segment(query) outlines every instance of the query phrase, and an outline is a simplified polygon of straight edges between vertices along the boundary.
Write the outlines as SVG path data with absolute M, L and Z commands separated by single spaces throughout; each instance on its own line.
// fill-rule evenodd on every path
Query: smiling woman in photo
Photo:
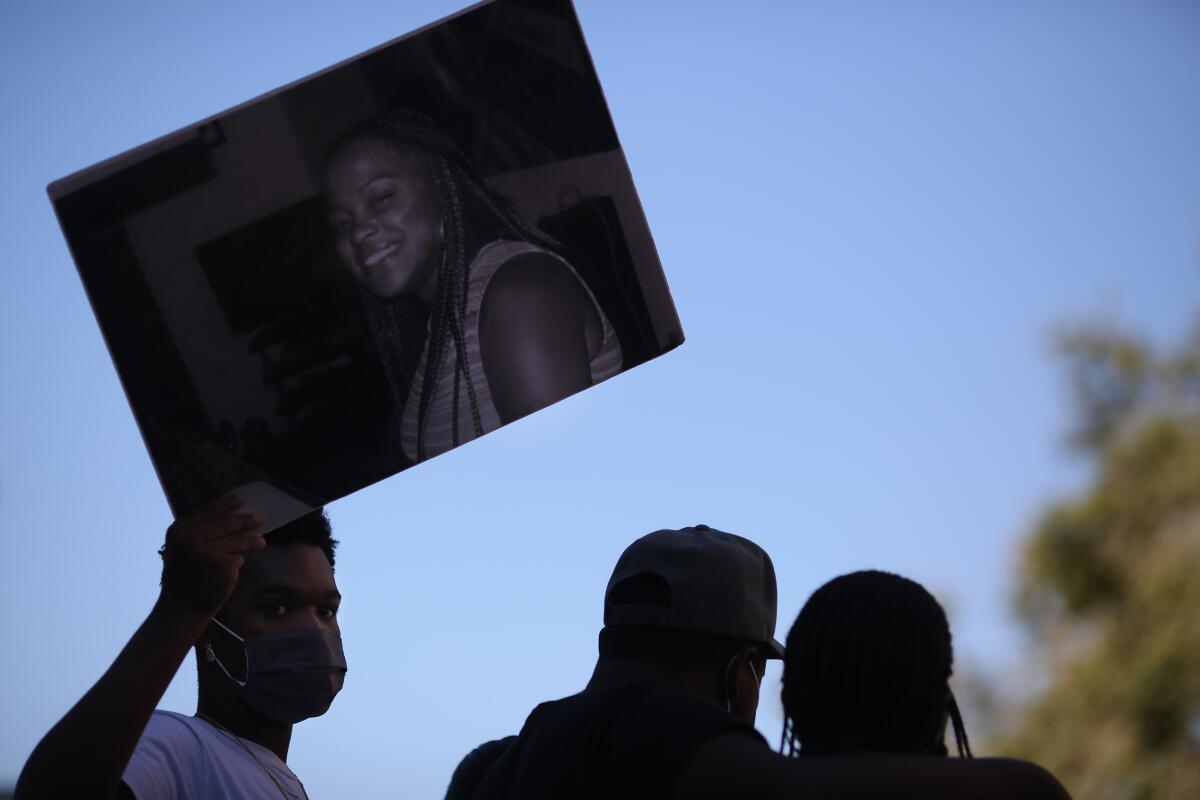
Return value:
M 463 153 L 427 116 L 409 111 L 398 111 L 370 120 L 344 134 L 327 152 L 322 167 L 323 191 L 338 261 L 361 286 L 368 316 L 391 391 L 404 453 L 414 463 L 439 454 L 621 372 L 623 355 L 616 333 L 592 294 L 553 242 L 486 188 Z

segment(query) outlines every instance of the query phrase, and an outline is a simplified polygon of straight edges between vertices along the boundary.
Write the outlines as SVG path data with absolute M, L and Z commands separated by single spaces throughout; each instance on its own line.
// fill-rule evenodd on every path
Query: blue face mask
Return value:
M 242 643 L 245 655 L 245 674 L 243 678 L 236 678 L 210 649 L 205 658 L 215 663 L 237 687 L 238 693 L 246 703 L 269 719 L 280 723 L 293 724 L 325 713 L 342 687 L 347 666 L 340 637 L 323 630 L 312 629 L 244 638 L 214 618 L 213 622 Z

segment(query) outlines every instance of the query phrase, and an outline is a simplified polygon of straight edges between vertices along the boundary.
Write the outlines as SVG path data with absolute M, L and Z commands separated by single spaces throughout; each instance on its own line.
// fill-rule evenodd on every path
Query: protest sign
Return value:
M 239 486 L 283 517 L 330 502 L 664 353 L 684 339 L 635 189 L 573 8 L 567 0 L 496 0 L 481 4 L 300 81 L 55 182 L 48 191 L 162 486 L 176 515 Z

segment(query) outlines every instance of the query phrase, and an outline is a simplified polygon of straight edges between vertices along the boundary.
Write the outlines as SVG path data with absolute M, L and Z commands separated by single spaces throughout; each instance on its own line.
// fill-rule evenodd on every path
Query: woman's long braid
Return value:
M 424 431 L 448 346 L 451 342 L 455 349 L 455 362 L 452 404 L 452 440 L 455 447 L 459 444 L 459 405 L 461 384 L 466 383 L 475 437 L 482 435 L 482 421 L 465 346 L 465 325 L 467 298 L 466 232 L 463 207 L 456 183 L 453 165 L 444 157 L 431 155 L 435 183 L 443 211 L 443 251 L 439 269 L 436 323 L 432 331 L 424 385 L 427 389 L 422 392 L 418 417 L 418 458 L 425 459 Z
M 797 740 L 795 735 L 791 718 L 785 714 L 781 736 L 780 753 L 785 756 L 790 757 L 798 755 L 799 750 Z
M 499 201 L 497 197 L 486 190 L 475 181 L 466 181 L 465 183 L 479 207 L 485 210 L 500 228 L 500 233 L 512 239 L 534 243 L 548 250 L 562 253 L 566 250 L 561 244 L 524 219 L 521 215 L 515 212 L 507 203 Z
M 465 267 L 460 271 L 462 285 L 457 297 L 455 339 L 457 366 L 454 385 L 452 439 L 453 446 L 457 447 L 459 443 L 458 426 L 459 392 L 461 382 L 465 381 L 471 411 L 474 437 L 482 436 L 483 432 L 481 416 L 477 400 L 474 379 L 471 373 L 471 363 L 466 354 L 465 332 L 468 294 L 466 283 L 469 278 L 469 268 L 466 264 L 466 230 L 463 207 L 453 175 L 454 166 L 443 160 L 443 166 L 449 191 L 452 197 L 452 227 L 462 243 L 462 260 Z
M 956 748 L 959 755 L 968 758 L 973 757 L 959 708 L 954 695 L 950 693 L 948 699 L 948 710 L 955 738 Z

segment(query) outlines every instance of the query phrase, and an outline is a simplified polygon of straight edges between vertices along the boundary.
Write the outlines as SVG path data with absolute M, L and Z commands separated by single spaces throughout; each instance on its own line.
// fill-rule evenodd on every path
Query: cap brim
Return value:
M 766 643 L 767 647 L 767 659 L 779 659 L 781 660 L 785 658 L 785 649 L 783 645 L 773 638 Z

